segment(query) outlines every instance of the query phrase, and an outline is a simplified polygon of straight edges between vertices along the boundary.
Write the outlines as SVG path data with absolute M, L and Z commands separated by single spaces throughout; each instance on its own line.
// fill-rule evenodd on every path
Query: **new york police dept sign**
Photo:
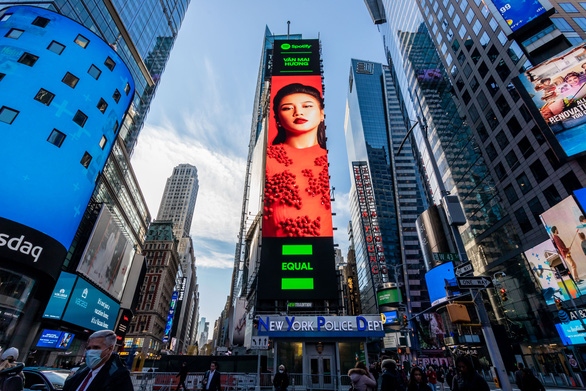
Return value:
M 267 316 L 258 318 L 258 335 L 264 336 L 297 338 L 320 337 L 384 337 L 383 323 L 381 319 L 380 315 L 360 315 L 358 316 Z

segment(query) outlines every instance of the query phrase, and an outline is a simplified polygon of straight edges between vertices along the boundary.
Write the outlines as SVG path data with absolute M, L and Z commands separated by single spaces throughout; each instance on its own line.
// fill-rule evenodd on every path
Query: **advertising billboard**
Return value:
M 0 166 L 2 170 L 0 213 L 0 238 L 4 235 L 10 245 L 3 245 L 0 239 L 0 257 L 35 268 L 57 279 L 59 269 L 81 221 L 99 175 L 113 146 L 125 114 L 134 95 L 134 84 L 132 76 L 122 59 L 112 47 L 93 32 L 69 18 L 42 8 L 23 6 L 4 8 L 3 13 L 11 17 L 0 20 L 0 71 L 3 75 L 1 88 L 12 93 L 0 95 L 0 107 L 10 108 L 14 116 L 11 121 L 0 121 L 0 128 L 3 138 L 0 148 Z M 47 53 L 33 66 L 22 66 L 17 62 L 26 53 Z M 51 21 L 41 29 L 32 24 L 37 17 Z M 8 32 L 11 28 L 25 32 L 17 39 L 10 38 Z M 90 44 L 82 47 L 72 41 L 77 35 Z M 68 42 L 67 48 L 58 42 Z
M 552 131 L 564 152 L 569 157 L 583 153 L 586 149 L 586 87 L 586 42 L 573 47 L 560 54 L 533 67 L 524 72 L 519 78 L 541 115 Z
M 259 273 L 258 296 L 260 300 L 286 299 L 291 300 L 314 300 L 335 299 L 337 294 L 335 271 L 329 177 L 325 130 L 319 40 L 279 40 L 274 43 L 268 127 L 266 134 L 266 155 L 263 206 L 261 262 Z
M 452 262 L 447 262 L 435 267 L 425 274 L 425 278 L 432 307 L 433 306 L 445 302 L 448 298 L 448 292 L 450 297 L 453 296 L 457 296 L 460 294 L 454 270 L 454 266 Z
M 49 319 L 61 319 L 70 297 L 71 292 L 75 283 L 77 276 L 73 274 L 62 272 L 54 288 L 50 299 L 49 300 L 42 317 Z
M 566 324 L 560 323 L 556 323 L 555 325 L 563 345 L 567 346 L 576 345 L 581 345 L 586 344 L 586 332 L 580 320 L 573 320 Z
M 134 250 L 132 243 L 127 239 L 119 226 L 115 221 L 106 206 L 102 206 L 98 219 L 93 229 L 92 234 L 89 240 L 77 269 L 78 273 L 84 275 L 102 289 L 109 292 L 114 298 L 121 299 L 126 281 L 130 270 L 130 264 L 133 258 Z
M 567 275 L 569 269 L 562 260 L 552 240 L 547 240 L 524 252 L 526 258 L 532 271 L 542 290 L 545 300 L 547 304 L 554 304 L 554 299 L 568 300 L 572 297 L 575 298 L 581 295 L 574 282 Z
M 547 12 L 547 8 L 538 0 L 492 0 L 492 2 L 513 32 L 526 25 L 539 16 Z
M 578 204 L 583 212 L 586 211 L 586 188 L 582 188 L 584 189 L 580 189 L 573 192 Z
M 38 341 L 35 347 L 44 348 L 68 349 L 73 341 L 74 335 L 73 333 L 47 329 L 43 329 Z
M 178 296 L 178 292 L 174 291 L 172 295 L 172 296 L 167 317 L 165 329 L 164 331 L 163 342 L 168 342 L 170 337 L 171 332 L 176 309 Z
M 73 290 L 68 304 L 63 315 L 62 320 L 94 331 L 105 329 L 113 330 L 114 329 L 120 306 L 116 302 L 81 278 L 77 278 L 77 281 Z
M 557 204 L 553 207 L 542 213 L 541 218 L 546 230 L 553 242 L 555 249 L 559 256 L 559 259 L 549 261 L 550 268 L 557 269 L 566 278 L 571 277 L 571 281 L 577 284 L 580 289 L 586 287 L 586 265 L 586 220 L 583 213 L 572 196 L 569 196 Z

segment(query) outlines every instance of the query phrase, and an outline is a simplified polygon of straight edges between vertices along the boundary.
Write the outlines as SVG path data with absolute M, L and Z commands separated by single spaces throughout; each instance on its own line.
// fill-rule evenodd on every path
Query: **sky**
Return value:
M 335 188 L 335 202 L 331 205 L 334 213 L 335 240 L 345 257 L 348 248 L 347 227 L 349 219 L 348 200 L 350 181 L 344 134 L 344 120 L 351 58 L 385 63 L 381 37 L 363 2 L 358 0 L 299 0 L 288 2 L 278 0 L 212 1 L 192 0 L 179 33 L 131 160 L 152 218 L 156 217 L 166 181 L 175 166 L 184 163 L 195 165 L 198 169 L 199 189 L 191 231 L 195 251 L 200 303 L 200 317 L 205 317 L 212 329 L 224 306 L 229 293 L 240 220 L 254 97 L 266 26 L 276 35 L 287 34 L 287 21 L 291 34 L 302 34 L 304 39 L 321 39 L 325 89 L 325 108 L 331 180 L 331 186 Z

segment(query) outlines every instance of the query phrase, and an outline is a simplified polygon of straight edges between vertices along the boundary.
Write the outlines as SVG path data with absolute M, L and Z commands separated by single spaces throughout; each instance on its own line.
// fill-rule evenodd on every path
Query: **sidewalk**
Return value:
M 579 390 L 586 390 L 586 388 L 578 387 L 574 387 L 552 386 L 548 386 L 546 385 L 545 387 L 547 391 L 558 391 Z M 501 390 L 501 388 L 497 388 L 494 382 L 488 382 L 489 386 L 491 390 Z M 512 391 L 521 391 L 517 388 L 515 384 L 512 384 Z

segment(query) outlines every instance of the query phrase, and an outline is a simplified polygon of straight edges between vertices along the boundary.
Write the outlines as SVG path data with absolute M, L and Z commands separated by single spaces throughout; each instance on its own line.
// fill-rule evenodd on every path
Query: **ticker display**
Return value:
M 495 5 L 499 12 L 513 32 L 526 25 L 539 16 L 547 12 L 547 10 L 539 0 L 525 0 L 521 1 L 515 0 L 492 0 L 492 3 Z

